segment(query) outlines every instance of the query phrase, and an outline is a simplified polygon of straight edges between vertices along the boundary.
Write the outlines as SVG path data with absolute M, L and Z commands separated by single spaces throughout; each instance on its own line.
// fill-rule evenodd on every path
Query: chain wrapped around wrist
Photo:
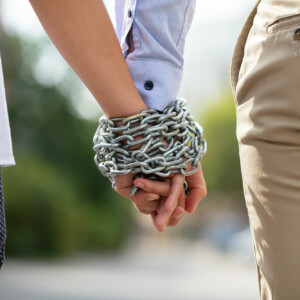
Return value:
M 109 178 L 112 183 L 113 190 L 115 183 L 114 179 L 115 175 L 124 175 L 130 173 L 136 173 L 135 177 L 145 177 L 155 180 L 161 180 L 161 177 L 167 177 L 174 173 L 180 173 L 185 176 L 189 176 L 193 174 L 199 169 L 201 160 L 207 150 L 207 145 L 206 141 L 203 137 L 203 129 L 193 118 L 185 106 L 186 100 L 182 98 L 178 98 L 173 105 L 166 108 L 161 112 L 154 109 L 147 109 L 142 111 L 138 114 L 127 117 L 115 118 L 110 119 L 103 115 L 99 121 L 99 125 L 93 139 L 95 155 L 94 160 L 101 174 Z M 184 187 L 186 197 L 189 191 L 187 182 L 185 180 Z M 134 185 L 129 195 L 133 196 L 137 189 Z M 192 168 L 188 171 L 189 163 Z

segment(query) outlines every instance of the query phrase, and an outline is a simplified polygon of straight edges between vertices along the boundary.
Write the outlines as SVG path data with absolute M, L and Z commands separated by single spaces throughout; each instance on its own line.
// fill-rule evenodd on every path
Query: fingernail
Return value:
M 174 218 L 178 220 L 179 219 L 184 215 L 182 214 L 177 214 L 173 216 L 175 217 Z
M 157 229 L 161 232 L 163 232 L 165 229 L 165 225 L 162 226 Z
M 137 182 L 139 183 L 135 184 L 136 186 L 143 189 L 144 188 L 144 184 L 141 182 Z
M 159 197 L 158 195 L 150 195 L 148 196 L 147 196 L 146 200 L 149 201 L 157 200 Z
M 162 232 L 162 230 L 163 232 L 165 228 L 165 224 L 161 222 L 160 223 L 156 223 L 156 225 L 155 225 L 158 231 Z

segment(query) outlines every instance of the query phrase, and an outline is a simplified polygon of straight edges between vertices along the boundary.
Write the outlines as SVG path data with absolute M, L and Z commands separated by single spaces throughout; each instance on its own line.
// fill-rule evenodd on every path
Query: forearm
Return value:
M 85 84 L 97 100 L 106 116 L 110 118 L 131 115 L 139 112 L 147 107 L 140 96 L 133 82 L 129 72 L 121 50 L 113 27 L 105 6 L 102 1 L 96 0 L 29 0 L 47 34 L 61 54 Z

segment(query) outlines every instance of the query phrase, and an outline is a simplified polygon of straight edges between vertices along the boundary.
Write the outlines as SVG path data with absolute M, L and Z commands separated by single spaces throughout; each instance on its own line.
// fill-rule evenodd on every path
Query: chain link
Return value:
M 93 139 L 95 155 L 94 160 L 101 174 L 109 178 L 114 189 L 115 183 L 114 179 L 115 175 L 124 175 L 130 173 L 137 173 L 135 177 L 145 177 L 155 180 L 161 180 L 161 177 L 167 177 L 174 173 L 180 173 L 185 176 L 189 176 L 195 173 L 200 167 L 200 162 L 207 150 L 207 145 L 206 141 L 203 137 L 203 129 L 193 118 L 185 106 L 186 100 L 182 98 L 177 98 L 173 106 L 169 106 L 161 113 L 154 109 L 147 109 L 138 114 L 123 118 L 115 118 L 109 119 L 103 115 L 99 121 L 99 125 Z M 187 181 L 185 181 L 184 185 L 186 197 L 189 192 Z M 137 187 L 133 186 L 130 193 L 132 197 L 137 190 Z M 190 164 L 191 162 L 191 169 L 187 170 Z

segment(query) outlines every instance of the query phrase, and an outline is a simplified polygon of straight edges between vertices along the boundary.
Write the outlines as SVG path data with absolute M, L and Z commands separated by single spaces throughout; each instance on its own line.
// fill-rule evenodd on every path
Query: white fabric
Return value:
M 7 109 L 5 89 L 4 82 L 2 66 L 2 62 L 1 53 L 0 56 L 0 166 L 5 167 L 3 166 L 8 166 L 15 165 L 15 162 L 12 149 L 11 135 L 10 131 L 8 115 Z
M 162 110 L 167 106 L 171 105 L 175 102 L 182 78 L 184 61 L 183 56 L 184 52 L 185 40 L 193 19 L 197 0 L 115 0 L 115 5 L 116 25 L 115 30 L 127 65 L 136 87 L 147 106 L 158 110 Z M 134 44 L 134 48 L 133 52 L 129 53 L 128 36 L 131 26 Z M 148 89 L 144 86 L 145 82 L 149 80 L 153 82 L 153 89 Z

